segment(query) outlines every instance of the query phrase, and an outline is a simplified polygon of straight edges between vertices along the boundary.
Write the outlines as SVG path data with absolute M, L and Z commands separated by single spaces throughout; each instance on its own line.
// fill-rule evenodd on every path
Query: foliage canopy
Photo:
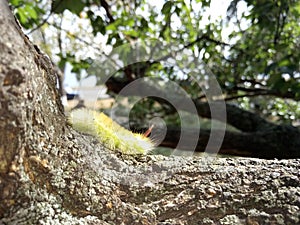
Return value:
M 43 39 L 41 46 L 45 46 L 45 51 L 63 67 L 69 61 L 74 67 L 75 72 L 88 68 L 90 60 L 93 56 L 92 52 L 96 54 L 136 40 L 143 42 L 154 39 L 166 44 L 177 43 L 181 50 L 188 49 L 207 65 L 216 77 L 223 91 L 225 101 L 237 103 L 243 108 L 255 111 L 264 117 L 271 118 L 276 121 L 290 123 L 294 120 L 300 118 L 300 108 L 298 102 L 300 98 L 300 41 L 300 2 L 296 0 L 232 0 L 228 6 L 226 18 L 215 18 L 210 13 L 212 0 L 186 0 L 166 1 L 157 6 L 146 0 L 125 1 L 85 0 L 53 0 L 51 4 L 42 0 L 10 0 L 16 15 L 22 25 L 35 37 L 39 36 Z M 154 63 L 140 76 L 150 76 L 160 70 L 159 76 L 165 76 L 182 84 L 194 98 L 200 98 L 204 95 L 190 77 L 178 77 L 174 68 L 158 63 Z M 120 73 L 122 78 L 127 79 L 126 73 Z

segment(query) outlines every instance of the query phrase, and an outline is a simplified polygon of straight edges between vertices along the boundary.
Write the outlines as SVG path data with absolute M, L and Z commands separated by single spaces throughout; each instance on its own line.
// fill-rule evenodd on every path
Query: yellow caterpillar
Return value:
M 154 146 L 153 142 L 147 137 L 150 132 L 148 130 L 145 134 L 133 133 L 126 129 L 115 122 L 110 118 L 103 113 L 99 113 L 95 111 L 91 110 L 83 109 L 79 109 L 71 112 L 69 118 L 69 122 L 72 124 L 73 128 L 81 132 L 90 134 L 98 137 L 101 142 L 109 149 L 118 150 L 126 154 L 145 154 L 152 150 Z

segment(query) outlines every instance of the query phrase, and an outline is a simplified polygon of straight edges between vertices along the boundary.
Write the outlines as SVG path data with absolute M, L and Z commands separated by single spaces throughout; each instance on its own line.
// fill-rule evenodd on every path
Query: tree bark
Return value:
M 299 170 L 300 160 L 269 161 L 254 159 L 234 159 L 148 156 L 133 156 L 125 155 L 105 149 L 95 138 L 77 133 L 67 125 L 56 86 L 57 77 L 50 60 L 36 49 L 22 32 L 11 13 L 6 1 L 0 1 L 0 44 L 1 48 L 0 59 L 0 171 L 0 224 L 209 224 L 299 224 L 300 191 Z

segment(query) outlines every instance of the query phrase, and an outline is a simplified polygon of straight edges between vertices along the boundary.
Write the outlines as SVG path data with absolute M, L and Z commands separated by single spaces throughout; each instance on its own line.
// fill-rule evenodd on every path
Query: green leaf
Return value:
M 269 74 L 271 70 L 272 71 L 276 69 L 274 68 L 277 68 L 278 65 L 277 62 L 274 62 L 270 64 L 265 68 L 265 74 Z
M 61 58 L 58 64 L 59 68 L 64 68 L 66 64 L 67 61 L 66 58 L 64 58 L 60 56 Z
M 99 16 L 98 16 L 95 18 L 94 19 L 91 15 L 90 18 L 91 24 L 93 28 L 93 33 L 95 36 L 99 32 L 104 35 L 106 32 L 106 28 L 105 23 L 101 17 Z
M 181 13 L 181 8 L 177 6 L 176 7 L 174 11 L 179 18 Z
M 24 9 L 20 8 L 19 8 L 17 12 L 17 15 L 19 20 L 22 25 L 25 25 L 27 21 L 26 11 Z
M 24 9 L 27 13 L 28 16 L 34 19 L 37 19 L 38 16 L 37 13 L 33 7 L 29 5 L 25 5 Z
M 268 83 L 273 90 L 285 91 L 286 87 L 284 78 L 282 78 L 281 74 L 277 74 L 272 76 L 271 77 L 268 81 Z
M 117 27 L 115 23 L 113 23 L 109 24 L 107 27 L 106 25 L 106 30 L 116 31 L 117 29 Z
M 290 65 L 290 60 L 288 59 L 283 59 L 285 60 L 281 60 L 278 64 L 279 67 L 287 66 Z
M 139 33 L 135 30 L 128 30 L 123 32 L 124 34 L 129 36 L 132 37 L 138 37 L 139 35 Z
M 135 24 L 135 19 L 134 18 L 130 18 L 126 20 L 123 22 L 124 27 L 125 26 L 133 27 Z
M 51 11 L 58 14 L 63 12 L 63 11 L 67 9 L 73 13 L 77 14 L 77 15 L 82 11 L 85 6 L 85 3 L 81 0 L 53 0 L 52 3 L 51 7 Z
M 269 86 L 274 86 L 275 83 L 279 82 L 280 79 L 282 79 L 281 74 L 277 73 L 276 74 L 272 74 L 270 77 L 267 82 Z
M 142 18 L 141 21 L 141 26 L 144 28 L 148 28 L 148 21 L 144 18 Z
M 161 13 L 165 15 L 170 14 L 170 13 L 173 3 L 172 1 L 167 1 L 163 6 L 161 12 Z
M 14 6 L 19 6 L 20 2 L 20 0 L 10 0 L 9 3 Z
M 298 101 L 300 100 L 300 91 L 296 93 L 295 96 L 295 100 Z

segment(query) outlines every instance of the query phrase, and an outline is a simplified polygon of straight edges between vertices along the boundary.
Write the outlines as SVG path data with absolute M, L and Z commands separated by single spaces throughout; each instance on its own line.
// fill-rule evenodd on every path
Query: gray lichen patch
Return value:
M 16 202 L 17 207 L 12 207 L 10 210 L 8 215 L 0 220 L 2 224 L 17 224 L 21 225 L 26 224 L 81 224 L 105 224 L 104 222 L 99 220 L 97 217 L 89 215 L 82 217 L 78 218 L 73 215 L 64 208 L 62 204 L 63 203 L 62 198 L 56 195 L 50 194 L 44 189 L 42 189 L 31 184 L 28 188 L 23 190 L 23 193 L 19 193 L 20 197 L 21 197 L 20 202 Z M 22 200 L 26 196 L 30 201 L 23 202 Z

